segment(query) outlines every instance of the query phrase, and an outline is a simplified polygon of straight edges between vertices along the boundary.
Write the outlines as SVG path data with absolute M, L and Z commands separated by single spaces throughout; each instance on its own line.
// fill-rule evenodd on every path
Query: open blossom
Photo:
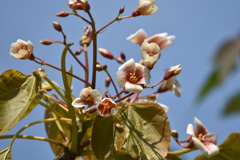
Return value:
M 128 40 L 132 41 L 132 42 L 137 44 L 142 45 L 143 42 L 146 41 L 149 43 L 156 43 L 159 47 L 161 49 L 165 49 L 167 45 L 171 45 L 174 43 L 170 40 L 177 38 L 176 37 L 172 35 L 168 36 L 168 33 L 165 32 L 163 33 L 156 34 L 150 37 L 148 37 L 146 33 L 143 29 L 139 29 L 137 32 L 129 36 L 127 39 Z
M 152 69 L 155 63 L 156 63 L 160 56 L 160 49 L 156 43 L 149 43 L 145 41 L 142 43 L 141 50 L 141 54 L 143 61 L 144 65 L 148 67 L 148 69 Z
M 34 59 L 33 50 L 34 47 L 31 41 L 29 41 L 27 42 L 20 39 L 18 39 L 17 42 L 11 44 L 10 55 L 14 56 L 15 58 L 22 59 L 28 59 L 32 60 Z
M 112 113 L 112 109 L 115 108 L 116 108 L 117 104 L 110 98 L 105 98 L 101 101 L 102 102 L 98 104 L 97 109 L 100 115 L 105 116 L 110 116 Z
M 213 156 L 218 154 L 219 153 L 219 149 L 217 145 L 216 144 L 216 134 L 214 133 L 209 133 L 209 132 L 205 126 L 195 117 L 194 122 L 196 126 L 196 128 L 195 130 L 192 124 L 190 124 L 188 125 L 187 130 L 187 134 L 189 134 L 192 136 L 192 140 L 195 146 L 200 149 L 203 154 L 204 155 L 208 158 L 212 157 Z
M 88 110 L 94 106 L 95 104 L 100 103 L 102 98 L 101 99 L 101 95 L 99 91 L 95 89 L 94 90 L 90 87 L 86 88 L 84 88 L 80 93 L 80 94 L 79 98 L 76 98 L 72 103 L 73 106 L 77 108 L 80 108 L 88 105 L 89 109 Z
M 155 0 L 139 0 L 138 5 L 135 11 L 136 12 L 137 12 L 141 15 L 150 15 L 154 13 L 159 9 L 157 8 L 159 7 L 155 6 Z
M 116 74 L 119 87 L 121 88 L 125 87 L 126 90 L 130 92 L 137 93 L 141 92 L 143 89 L 141 85 L 138 84 L 146 84 L 150 83 L 150 72 L 148 68 L 138 63 L 135 63 L 133 59 L 128 60 L 130 61 L 125 62 L 122 66 L 118 68 L 118 70 Z
M 166 80 L 164 80 L 164 81 L 160 87 L 159 88 L 157 92 L 158 93 L 166 92 L 167 91 L 171 91 L 178 97 L 182 96 L 181 95 L 181 92 L 178 87 L 181 87 L 180 83 L 176 80 L 176 76 L 172 76 L 172 77 Z M 168 71 L 172 71 L 170 70 L 174 67 L 172 67 L 165 72 L 167 73 Z

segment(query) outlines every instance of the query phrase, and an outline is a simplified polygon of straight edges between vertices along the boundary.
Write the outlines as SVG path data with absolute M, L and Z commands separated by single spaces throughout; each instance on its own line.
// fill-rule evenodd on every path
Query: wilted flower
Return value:
M 114 107 L 115 109 L 117 105 L 116 104 L 111 98 L 105 98 L 101 101 L 102 102 L 98 104 L 97 109 L 100 114 L 100 115 L 105 116 L 110 116 L 112 114 L 112 110 Z
M 196 126 L 196 128 L 195 130 L 192 124 L 190 124 L 188 125 L 187 130 L 187 134 L 189 134 L 192 136 L 192 140 L 195 146 L 200 149 L 203 154 L 204 155 L 208 158 L 212 157 L 213 156 L 218 154 L 219 153 L 219 149 L 217 145 L 216 144 L 216 134 L 214 133 L 209 133 L 209 132 L 205 126 L 195 117 L 194 122 Z
M 146 41 L 149 43 L 156 43 L 159 47 L 161 49 L 165 49 L 166 46 L 171 45 L 174 43 L 170 40 L 177 38 L 176 37 L 172 35 L 168 36 L 168 33 L 165 32 L 163 33 L 156 34 L 150 37 L 148 37 L 146 33 L 143 29 L 139 29 L 137 32 L 129 36 L 127 39 L 128 40 L 132 41 L 132 42 L 137 44 L 142 45 L 143 42 Z
M 164 81 L 160 87 L 159 88 L 157 92 L 158 93 L 160 93 L 168 91 L 173 91 L 174 94 L 178 97 L 182 96 L 181 95 L 181 91 L 177 88 L 182 86 L 180 84 L 176 79 L 176 76 L 172 76 L 172 77 L 166 80 L 164 80 Z M 172 67 L 166 71 L 167 73 L 170 69 L 171 70 Z
M 138 63 L 135 63 L 133 59 L 128 60 L 130 61 L 125 62 L 122 66 L 118 68 L 118 70 L 116 74 L 119 87 L 121 88 L 125 87 L 126 90 L 131 92 L 138 93 L 142 91 L 143 89 L 141 85 L 139 84 L 146 84 L 150 83 L 150 76 L 149 69 L 146 67 Z
M 31 41 L 29 41 L 27 42 L 20 39 L 18 39 L 17 42 L 11 44 L 10 55 L 14 56 L 15 58 L 22 59 L 28 59 L 32 60 L 34 59 L 33 50 L 34 47 Z
M 155 6 L 155 0 L 139 0 L 138 5 L 135 11 L 136 12 L 137 12 L 141 15 L 150 15 L 154 13 L 159 9 L 157 8 L 159 7 Z
M 156 63 L 160 56 L 160 49 L 156 43 L 150 43 L 146 42 L 146 41 L 142 43 L 141 50 L 141 54 L 143 61 L 141 62 L 145 63 L 143 64 L 149 68 L 147 69 L 152 69 L 155 63 Z
M 95 89 L 94 90 L 90 87 L 86 88 L 84 88 L 80 93 L 80 94 L 79 98 L 76 98 L 72 103 L 73 106 L 77 108 L 83 107 L 87 105 L 89 106 L 89 109 L 88 110 L 94 106 L 96 104 L 101 102 L 101 95 L 99 91 Z

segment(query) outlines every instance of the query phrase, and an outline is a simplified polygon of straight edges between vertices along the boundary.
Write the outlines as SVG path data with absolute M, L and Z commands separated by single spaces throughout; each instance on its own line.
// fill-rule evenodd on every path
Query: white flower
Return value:
M 160 49 L 156 43 L 150 43 L 149 45 L 149 43 L 145 41 L 142 43 L 141 50 L 141 55 L 143 60 L 143 64 L 149 68 L 147 69 L 152 69 L 155 63 L 156 63 L 160 56 Z
M 155 6 L 155 0 L 139 0 L 138 5 L 135 11 L 139 12 L 141 16 L 142 15 L 150 15 L 154 13 L 159 9 L 157 8 L 159 7 Z
M 101 95 L 99 91 L 95 89 L 94 90 L 90 87 L 86 88 L 84 88 L 80 93 L 80 94 L 79 98 L 76 98 L 72 103 L 73 106 L 77 108 L 79 108 L 83 107 L 87 105 L 90 107 L 88 108 L 92 108 L 95 104 L 100 103 L 102 98 L 101 99 Z
M 127 36 L 127 40 L 129 40 L 134 43 L 141 45 L 142 45 L 143 42 L 146 41 L 149 43 L 156 43 L 159 47 L 161 49 L 165 49 L 167 45 L 171 45 L 174 43 L 170 40 L 177 38 L 173 35 L 168 36 L 168 33 L 165 32 L 163 33 L 156 34 L 150 37 L 148 37 L 146 32 L 142 29 L 139 29 L 136 33 L 132 34 L 128 37 Z
M 22 59 L 28 59 L 33 60 L 34 58 L 34 57 L 32 52 L 34 47 L 31 41 L 29 41 L 27 42 L 20 39 L 18 39 L 17 42 L 11 44 L 10 55 L 14 56 L 15 58 Z
M 214 133 L 209 133 L 209 132 L 205 126 L 195 117 L 194 122 L 196 126 L 196 128 L 195 130 L 192 124 L 190 124 L 188 125 L 187 130 L 187 134 L 189 134 L 192 136 L 192 140 L 195 146 L 200 149 L 203 154 L 204 155 L 208 158 L 212 157 L 213 156 L 218 154 L 219 153 L 219 149 L 217 145 L 216 144 L 216 134 Z
M 128 60 L 130 61 L 125 62 L 122 66 L 118 68 L 118 70 L 116 74 L 119 87 L 121 88 L 125 87 L 126 90 L 134 93 L 138 93 L 142 91 L 143 89 L 141 85 L 139 84 L 146 84 L 150 83 L 150 76 L 149 69 L 146 67 L 138 63 L 135 63 L 133 59 Z

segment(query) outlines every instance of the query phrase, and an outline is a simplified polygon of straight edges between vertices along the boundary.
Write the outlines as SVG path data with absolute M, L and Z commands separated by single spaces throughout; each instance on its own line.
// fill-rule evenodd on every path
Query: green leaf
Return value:
M 66 77 L 67 75 L 68 86 L 70 86 L 71 88 L 72 82 L 72 76 L 67 74 Z M 72 65 L 69 71 L 68 70 L 69 73 L 73 73 L 73 70 Z
M 123 147 L 127 150 L 130 155 L 134 158 L 140 157 L 143 160 L 147 159 L 156 160 L 162 159 L 167 156 L 168 151 L 170 144 L 170 126 L 167 115 L 163 108 L 157 103 L 150 101 L 143 102 L 137 103 L 131 105 L 123 112 L 121 114 L 120 118 L 125 127 L 125 130 L 129 132 L 127 137 L 126 142 Z
M 163 159 L 166 160 L 182 160 L 182 158 L 177 155 L 173 154 L 167 154 L 167 156 Z
M 232 113 L 240 112 L 240 93 L 237 93 L 239 94 L 235 95 L 232 97 L 230 99 L 227 103 L 227 104 L 223 112 L 225 115 Z
M 218 75 L 217 71 L 213 71 L 215 72 L 212 72 L 206 81 L 201 88 L 201 89 L 198 95 L 198 101 L 202 101 L 211 90 L 213 89 L 219 84 Z
M 122 130 L 122 132 L 117 129 L 116 130 L 115 124 L 117 123 L 116 118 L 114 115 L 112 115 L 108 117 L 106 117 L 98 115 L 95 119 L 92 130 L 91 146 L 95 157 L 99 160 L 112 160 L 117 152 L 121 147 L 121 143 L 122 145 L 124 141 L 124 140 L 121 135 L 123 132 Z M 122 143 L 120 142 L 116 142 L 114 141 L 119 141 L 121 138 L 123 141 Z M 118 133 L 116 135 L 116 132 L 120 132 Z M 116 145 L 113 144 L 115 143 Z M 116 140 L 115 138 L 116 136 Z
M 7 148 L 0 151 L 0 160 L 12 160 L 11 151 L 9 147 L 7 147 Z
M 61 141 L 65 141 L 65 140 L 62 136 L 57 126 L 56 121 L 51 121 L 53 122 L 45 122 L 45 129 L 47 134 L 50 139 L 53 139 Z M 59 113 L 65 117 L 65 118 L 69 118 L 69 116 L 67 112 L 56 104 L 56 103 L 52 101 L 51 100 L 49 105 Z M 59 122 L 67 136 L 69 138 L 71 137 L 70 124 L 64 121 L 59 121 Z M 55 155 L 59 155 L 63 148 L 62 146 L 51 143 L 50 144 L 50 145 Z M 54 118 L 53 117 L 52 113 L 48 110 L 46 110 L 45 113 L 45 119 L 52 118 Z
M 8 131 L 12 128 L 23 118 L 31 112 L 34 107 L 38 104 L 41 98 L 42 92 L 39 92 L 39 86 L 40 82 L 39 81 L 35 76 L 31 75 L 24 75 L 18 71 L 14 69 L 11 69 L 6 71 L 0 75 L 0 134 L 2 134 Z
M 196 157 L 195 160 L 235 160 L 239 159 L 240 147 L 240 133 L 231 133 L 225 141 L 220 145 L 219 146 L 219 150 L 220 150 L 219 154 L 216 155 L 210 158 L 206 158 L 205 156 L 201 155 Z

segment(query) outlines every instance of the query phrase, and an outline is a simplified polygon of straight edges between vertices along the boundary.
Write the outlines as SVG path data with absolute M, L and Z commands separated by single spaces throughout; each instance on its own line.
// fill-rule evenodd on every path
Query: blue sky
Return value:
M 210 132 L 217 133 L 218 137 L 218 144 L 221 144 L 231 132 L 240 132 L 239 123 L 239 115 L 235 114 L 224 118 L 221 113 L 228 97 L 240 90 L 239 82 L 240 74 L 235 71 L 230 76 L 223 85 L 216 89 L 200 104 L 195 103 L 196 97 L 204 81 L 213 69 L 213 58 L 215 53 L 223 42 L 239 34 L 240 26 L 240 9 L 239 11 L 240 1 L 236 0 L 227 1 L 221 0 L 201 1 L 183 0 L 185 1 L 173 0 L 164 1 L 162 0 L 157 0 L 156 5 L 160 8 L 157 12 L 150 16 L 142 16 L 123 20 L 115 23 L 103 31 L 98 37 L 98 47 L 107 49 L 117 56 L 123 51 L 126 55 L 127 59 L 133 58 L 137 61 L 140 61 L 140 47 L 126 40 L 129 35 L 136 32 L 138 29 L 143 28 L 149 36 L 159 33 L 166 32 L 170 35 L 175 35 L 174 45 L 166 47 L 169 49 L 161 51 L 161 58 L 152 71 L 151 85 L 158 82 L 164 73 L 164 69 L 178 64 L 182 64 L 182 72 L 178 77 L 181 87 L 182 94 L 181 98 L 175 97 L 172 92 L 169 92 L 159 95 L 158 101 L 170 107 L 168 114 L 172 130 L 178 130 L 181 139 L 187 138 L 186 128 L 189 123 L 192 123 L 195 116 L 206 125 Z M 47 62 L 60 67 L 60 58 L 63 47 L 59 44 L 55 44 L 50 46 L 44 46 L 38 42 L 43 39 L 62 40 L 61 34 L 54 30 L 52 26 L 53 21 L 59 22 L 62 26 L 67 36 L 68 42 L 74 42 L 73 50 L 79 49 L 78 42 L 83 33 L 83 27 L 88 25 L 77 17 L 71 16 L 65 18 L 61 18 L 54 16 L 61 11 L 71 11 L 67 6 L 68 0 L 33 1 L 29 0 L 23 0 L 19 1 L 4 1 L 0 2 L 0 17 L 1 21 L 0 38 L 1 49 L 0 70 L 1 73 L 8 69 L 14 68 L 25 74 L 31 74 L 39 65 L 33 62 L 26 60 L 19 60 L 9 55 L 10 44 L 14 42 L 18 39 L 29 40 L 33 42 L 35 56 L 42 58 Z M 130 1 L 126 0 L 117 1 L 107 0 L 97 1 L 89 0 L 91 7 L 92 14 L 95 19 L 97 28 L 100 28 L 112 20 L 117 14 L 120 7 L 125 6 L 125 12 L 121 15 L 128 16 L 135 9 L 138 1 L 134 0 Z M 33 159 L 37 160 L 48 159 L 53 159 L 54 156 L 48 143 L 29 140 L 22 140 L 18 139 L 13 146 L 13 159 Z M 30 122 L 43 119 L 44 108 L 38 105 L 31 114 L 25 118 L 14 128 L 5 134 L 14 134 L 22 127 Z M 29 135 L 46 136 L 43 123 L 25 130 L 23 134 Z M 43 66 L 47 73 L 49 78 L 62 85 L 61 76 L 60 72 L 54 70 L 46 66 Z M 104 59 L 99 55 L 98 61 L 103 64 L 108 64 L 110 73 L 114 76 L 119 65 L 112 61 Z M 83 75 L 83 70 L 74 60 L 71 56 L 67 56 L 68 68 L 72 63 L 74 73 L 80 76 Z M 98 73 L 98 82 L 97 87 L 100 91 L 104 92 L 104 80 L 106 76 L 104 73 Z M 80 81 L 73 80 L 75 97 L 84 86 Z M 190 160 L 197 155 L 202 154 L 199 150 L 186 155 L 184 159 Z M 6 148 L 10 139 L 0 141 L 0 149 Z M 172 139 L 172 147 L 175 149 L 181 149 Z M 151 93 L 156 90 L 148 89 L 142 93 L 145 95 Z M 84 12 L 78 12 L 83 16 L 88 18 Z

